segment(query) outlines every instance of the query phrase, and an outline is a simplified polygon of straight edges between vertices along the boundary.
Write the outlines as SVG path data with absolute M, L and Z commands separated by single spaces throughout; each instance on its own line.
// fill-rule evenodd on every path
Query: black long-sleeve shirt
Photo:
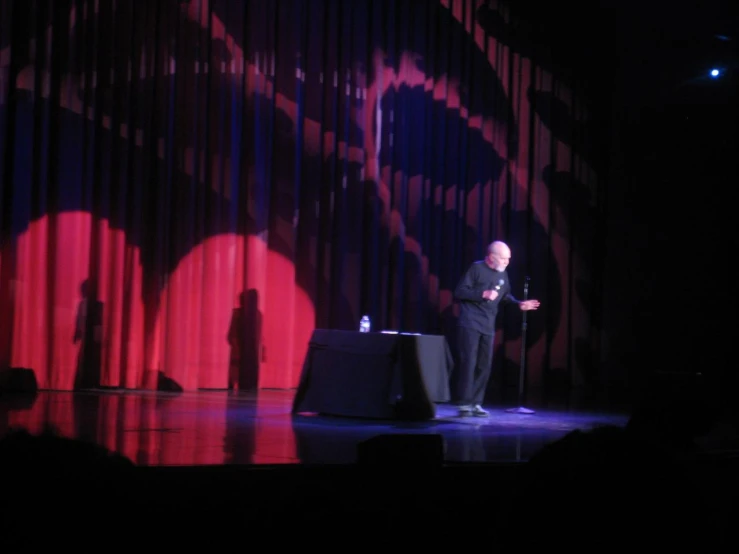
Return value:
M 511 294 L 511 288 L 506 271 L 498 271 L 491 268 L 483 261 L 477 261 L 472 264 L 461 279 L 454 291 L 454 297 L 460 304 L 459 326 L 473 329 L 482 334 L 493 335 L 495 331 L 495 322 L 499 305 L 503 303 L 516 303 L 520 302 Z M 491 301 L 481 297 L 484 290 L 495 290 L 499 286 L 497 299 Z

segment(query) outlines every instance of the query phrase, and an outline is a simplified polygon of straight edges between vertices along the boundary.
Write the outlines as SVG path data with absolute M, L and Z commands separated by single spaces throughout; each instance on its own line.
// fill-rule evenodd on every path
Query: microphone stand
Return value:
M 524 414 L 532 414 L 536 412 L 523 406 L 523 402 L 525 381 L 525 367 L 526 345 L 527 317 L 527 311 L 523 311 L 522 318 L 521 349 L 521 358 L 519 374 L 519 385 L 518 396 L 519 406 L 516 408 L 512 408 L 505 410 L 509 413 Z M 528 296 L 528 292 L 529 276 L 525 277 L 523 300 L 527 300 Z

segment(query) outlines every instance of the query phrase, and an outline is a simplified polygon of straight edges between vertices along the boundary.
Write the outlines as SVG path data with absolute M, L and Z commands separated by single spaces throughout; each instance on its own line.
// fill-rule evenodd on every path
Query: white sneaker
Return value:
M 471 407 L 471 411 L 473 416 L 480 417 L 486 417 L 490 414 L 485 410 L 479 404 Z
M 468 405 L 459 405 L 461 406 L 457 406 L 458 410 L 460 416 L 469 416 L 473 414 L 474 410 L 474 406 Z

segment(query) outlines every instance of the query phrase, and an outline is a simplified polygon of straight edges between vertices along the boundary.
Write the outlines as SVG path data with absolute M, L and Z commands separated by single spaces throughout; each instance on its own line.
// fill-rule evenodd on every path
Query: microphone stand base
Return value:
M 536 411 L 523 407 L 519 407 L 515 408 L 511 408 L 506 410 L 506 412 L 510 413 L 523 414 L 534 414 L 535 412 Z

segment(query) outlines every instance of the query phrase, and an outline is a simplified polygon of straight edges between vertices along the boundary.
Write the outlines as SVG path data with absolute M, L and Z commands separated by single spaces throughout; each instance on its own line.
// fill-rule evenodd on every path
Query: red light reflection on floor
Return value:
M 116 392 L 41 392 L 33 404 L 25 409 L 10 409 L 0 420 L 0 435 L 10 428 L 23 428 L 34 434 L 42 433 L 48 425 L 62 436 L 94 442 L 127 457 L 139 465 L 198 465 L 299 463 L 289 409 L 293 391 L 262 391 L 258 393 L 198 392 L 176 394 L 126 391 Z

